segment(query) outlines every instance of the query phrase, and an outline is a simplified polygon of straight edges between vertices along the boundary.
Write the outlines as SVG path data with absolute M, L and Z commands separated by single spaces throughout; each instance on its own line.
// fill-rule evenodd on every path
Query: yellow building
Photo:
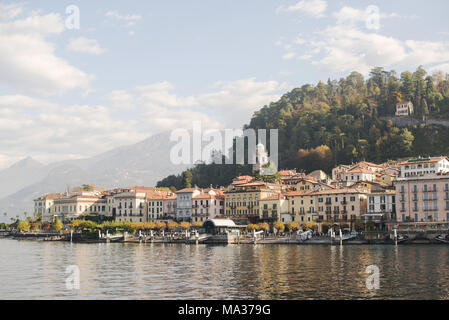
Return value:
M 316 192 L 312 190 L 298 190 L 286 194 L 288 199 L 288 209 L 290 216 L 290 221 L 284 221 L 287 222 L 294 221 L 303 224 L 307 222 L 313 221 L 317 220 L 318 215 L 317 212 L 317 207 Z
M 393 184 L 397 177 L 397 175 L 385 172 L 381 174 L 380 173 L 379 179 L 382 183 L 389 186 L 393 186 Z
M 260 205 L 259 203 L 260 199 L 269 197 L 281 192 L 283 186 L 276 184 L 268 183 L 260 181 L 246 183 L 235 185 L 232 189 L 225 192 L 225 216 L 232 219 L 247 223 L 247 222 L 254 223 L 259 219 L 260 211 Z

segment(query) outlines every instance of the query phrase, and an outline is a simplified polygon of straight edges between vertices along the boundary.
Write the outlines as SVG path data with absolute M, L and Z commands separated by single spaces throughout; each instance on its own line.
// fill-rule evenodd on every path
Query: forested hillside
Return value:
M 414 117 L 423 120 L 428 118 L 449 119 L 449 76 L 440 72 L 429 75 L 421 66 L 414 72 L 404 72 L 399 75 L 394 71 L 386 71 L 381 68 L 374 68 L 366 81 L 360 73 L 353 72 L 345 78 L 320 82 L 315 86 L 307 84 L 282 96 L 280 100 L 262 108 L 254 114 L 247 128 L 279 129 L 279 160 L 280 168 L 294 168 L 307 171 L 321 169 L 328 172 L 337 164 L 364 160 L 378 162 L 418 155 L 437 155 L 449 153 L 449 128 L 435 125 L 419 125 L 402 128 L 395 127 L 392 122 L 380 120 L 382 116 L 393 116 L 397 102 L 413 101 L 415 111 Z M 191 183 L 204 186 L 229 183 L 235 174 L 249 172 L 248 166 L 231 166 L 201 165 L 191 170 Z M 160 186 L 168 186 L 183 187 L 182 175 L 158 182 Z

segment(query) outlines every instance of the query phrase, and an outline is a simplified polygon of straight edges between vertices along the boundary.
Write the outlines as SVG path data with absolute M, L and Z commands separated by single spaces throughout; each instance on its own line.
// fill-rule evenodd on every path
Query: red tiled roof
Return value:
M 365 169 L 361 168 L 359 169 L 353 169 L 346 172 L 347 173 L 363 173 L 374 174 L 374 172 L 368 169 Z
M 48 194 L 47 194 L 36 199 L 37 200 L 42 200 L 47 199 L 51 200 L 58 199 L 64 197 L 64 195 L 59 193 L 50 193 Z
M 259 201 L 262 201 L 267 200 L 265 201 L 274 200 L 280 200 L 285 198 L 285 195 L 280 193 L 278 194 L 277 194 L 263 198 L 259 199 Z
M 199 189 L 197 188 L 186 188 L 182 189 L 176 192 L 177 193 L 193 193 L 193 192 L 198 190 L 199 192 Z
M 428 158 L 418 159 L 411 159 L 402 162 L 398 164 L 401 165 L 405 165 L 409 164 L 410 165 L 420 163 L 435 163 L 440 161 L 444 159 L 449 160 L 447 157 L 443 156 L 439 157 Z
M 362 193 L 366 193 L 369 191 L 365 190 L 352 188 L 339 188 L 337 189 L 323 190 L 312 192 L 317 195 L 336 194 L 348 194 L 350 193 L 355 194 Z

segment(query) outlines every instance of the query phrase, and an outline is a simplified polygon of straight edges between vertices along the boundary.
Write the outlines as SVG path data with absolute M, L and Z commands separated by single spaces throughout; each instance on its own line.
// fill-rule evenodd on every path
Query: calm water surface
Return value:
M 449 246 L 441 245 L 365 246 L 342 246 L 250 245 L 209 246 L 153 244 L 73 244 L 62 242 L 37 242 L 0 239 L 0 299 L 374 299 L 449 299 Z M 66 267 L 70 265 L 77 265 L 80 270 L 80 290 L 66 290 Z M 377 265 L 380 269 L 380 290 L 370 290 L 366 288 L 366 268 L 370 265 Z

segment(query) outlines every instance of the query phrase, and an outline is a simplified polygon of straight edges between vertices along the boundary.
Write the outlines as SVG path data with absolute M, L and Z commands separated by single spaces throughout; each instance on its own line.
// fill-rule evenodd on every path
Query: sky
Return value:
M 229 0 L 105 1 L 35 1 L 5 2 L 0 0 L 0 170 L 28 156 L 44 163 L 92 156 L 113 148 L 138 142 L 156 133 L 179 128 L 191 129 L 193 121 L 201 121 L 203 128 L 240 128 L 249 121 L 254 112 L 294 88 L 307 83 L 315 84 L 320 80 L 337 79 L 355 70 L 367 76 L 371 68 L 378 66 L 398 71 L 414 70 L 421 65 L 431 73 L 436 70 L 449 71 L 449 4 L 446 0 L 418 1 L 355 1 L 297 0 L 265 1 L 255 0 L 233 1 Z

